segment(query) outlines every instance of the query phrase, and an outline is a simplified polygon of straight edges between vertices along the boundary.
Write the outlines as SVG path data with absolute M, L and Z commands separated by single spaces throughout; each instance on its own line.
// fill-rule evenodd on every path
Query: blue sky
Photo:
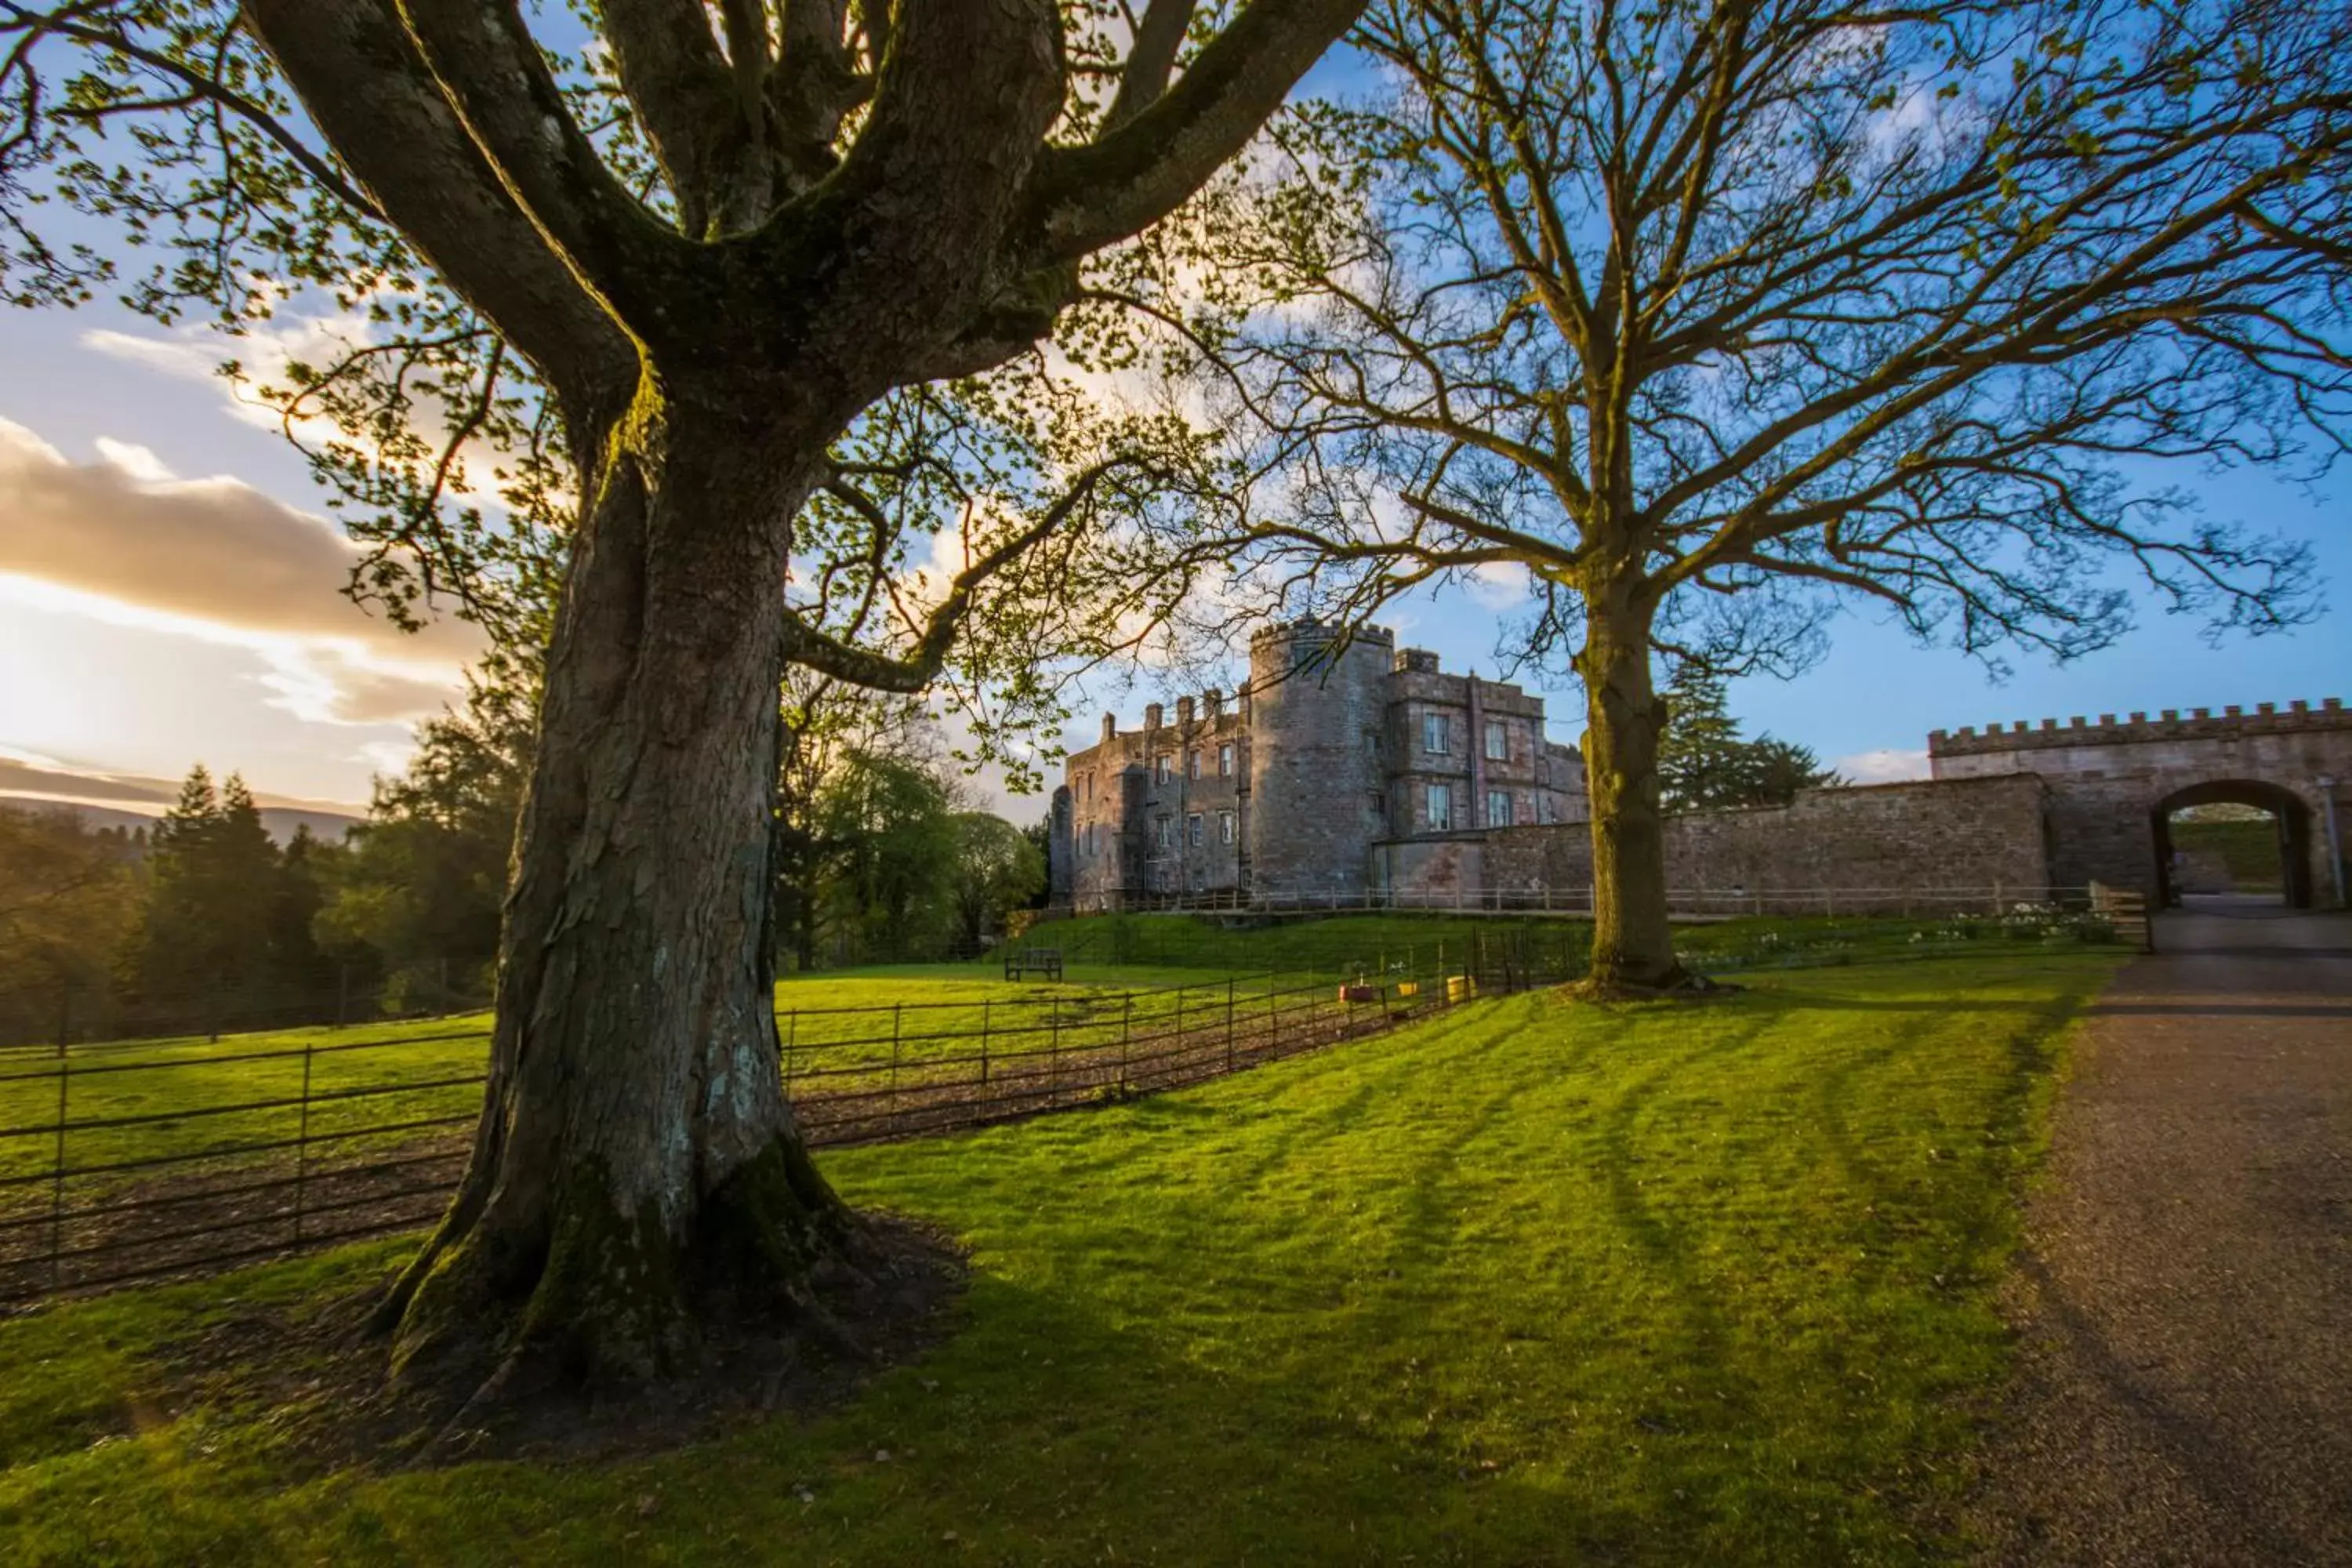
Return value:
M 288 602 L 161 610 L 137 584 L 66 593 L 22 564 L 0 576 L 0 757 L 35 758 L 73 770 L 176 777 L 194 761 L 244 772 L 258 790 L 294 799 L 364 802 L 371 775 L 402 758 L 412 722 L 455 689 L 451 641 L 404 655 L 396 637 L 335 600 L 331 583 L 290 574 L 276 589 Z M 2352 695 L 2352 620 L 2336 612 L 2289 635 L 2206 646 L 2194 621 L 2163 616 L 2152 604 L 2118 645 L 2064 667 L 2022 654 L 2005 685 L 1951 650 L 1921 648 L 1870 610 L 1846 614 L 1835 624 L 1828 657 L 1796 680 L 1748 679 L 1734 686 L 1734 709 L 1751 727 L 1801 742 L 1862 776 L 1915 767 L 1928 729 L 2012 720 Z M 203 372 L 218 349 L 100 306 L 76 314 L 0 314 L 0 416 L 81 468 L 112 465 L 150 493 L 215 479 L 280 507 L 289 529 L 322 510 L 299 458 L 277 435 L 231 407 L 226 385 Z M 2317 494 L 2247 473 L 2210 478 L 2185 472 L 2217 512 L 2311 539 L 2333 598 L 2352 577 L 2352 484 L 2341 476 Z M 1388 616 L 1405 641 L 1438 649 L 1450 668 L 1494 670 L 1495 611 L 1458 593 Z M 372 645 L 357 661 L 304 652 L 341 647 L 318 622 L 341 614 Z M 1571 741 L 1581 728 L 1572 690 L 1553 692 L 1554 736 Z M 381 700 L 358 701 L 353 693 L 390 669 L 418 678 Z M 0 531 L 24 527 L 15 498 L 0 493 Z M 96 548 L 113 519 L 86 519 Z M 1074 728 L 1073 740 L 1092 732 L 1090 714 Z
M 453 626 L 405 641 L 335 596 L 337 547 L 299 457 L 205 370 L 228 346 L 162 329 L 105 303 L 74 314 L 0 311 L 0 794 L 25 787 L 26 767 L 174 779 L 199 759 L 220 772 L 240 770 L 265 795 L 310 802 L 363 803 L 373 773 L 400 765 L 415 722 L 455 694 L 469 634 Z M 2352 621 L 2336 613 L 2288 635 L 2207 646 L 2195 621 L 2166 616 L 2151 603 L 2119 644 L 2063 667 L 2021 653 L 2004 684 L 1957 652 L 1921 647 L 1874 609 L 1848 613 L 1832 626 L 1829 655 L 1798 679 L 1737 682 L 1732 705 L 1749 728 L 1803 742 L 1860 779 L 1916 772 L 1929 729 L 2010 720 L 2352 696 Z M 2201 490 L 2213 512 L 2310 540 L 2333 598 L 2352 582 L 2352 474 L 2314 493 L 2254 474 L 2161 476 Z M 1452 592 L 1385 616 L 1405 643 L 1436 648 L 1450 668 L 1495 672 L 1496 607 Z M 1553 737 L 1572 742 L 1583 728 L 1572 690 L 1550 691 Z M 1337 56 L 1312 80 L 1321 90 L 1355 85 L 1360 68 Z M 1089 711 L 1067 737 L 1082 746 L 1095 731 Z M 1119 702 L 1130 717 L 1145 699 L 1139 690 Z

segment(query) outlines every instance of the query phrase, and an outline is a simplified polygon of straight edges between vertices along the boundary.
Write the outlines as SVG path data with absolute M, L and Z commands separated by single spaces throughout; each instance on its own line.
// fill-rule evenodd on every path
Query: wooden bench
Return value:
M 1016 979 L 1026 973 L 1041 973 L 1057 981 L 1063 978 L 1063 956 L 1059 948 L 1026 948 L 1008 951 L 1004 963 L 1004 977 L 1008 980 Z

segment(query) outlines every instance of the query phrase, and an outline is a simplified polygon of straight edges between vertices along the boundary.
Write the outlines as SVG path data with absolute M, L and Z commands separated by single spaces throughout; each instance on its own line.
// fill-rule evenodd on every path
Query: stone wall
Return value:
M 2328 824 L 2332 810 L 2341 826 L 2352 797 L 2352 714 L 2333 698 L 2320 703 L 2262 704 L 2255 709 L 2164 710 L 2157 717 L 2101 715 L 2095 723 L 2077 715 L 2062 726 L 2055 719 L 1930 733 L 1930 762 L 1938 781 L 2033 773 L 2046 781 L 2053 876 L 2066 885 L 2098 880 L 2160 895 L 2165 884 L 2160 819 L 2183 805 L 2227 801 L 2272 810 L 2282 819 L 2292 851 L 2288 894 L 2295 902 L 2334 903 L 2338 872 L 2329 864 Z
M 1370 881 L 1375 895 L 1400 904 L 1475 904 L 1486 887 L 1485 863 L 1485 835 L 1469 834 L 1390 840 L 1370 847 Z
M 1935 909 L 1941 893 L 1952 908 L 1985 908 L 1991 889 L 2000 889 L 2004 900 L 2035 898 L 2053 885 L 2043 831 L 2042 783 L 2029 774 L 1960 783 L 1920 782 L 1802 792 L 1790 806 L 1699 813 L 1672 817 L 1666 823 L 1668 879 L 1678 910 L 1820 911 L 1824 891 L 1847 895 L 1850 908 Z M 1499 830 L 1486 835 L 1482 864 L 1486 887 L 1508 896 L 1591 888 L 1591 855 L 1587 826 Z

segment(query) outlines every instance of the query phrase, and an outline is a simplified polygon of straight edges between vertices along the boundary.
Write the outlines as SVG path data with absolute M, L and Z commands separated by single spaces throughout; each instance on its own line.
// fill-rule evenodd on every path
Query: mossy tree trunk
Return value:
M 1070 133 L 1074 21 L 1049 0 L 844 8 L 829 0 L 727 7 L 722 38 L 700 5 L 604 0 L 592 21 L 652 159 L 614 167 L 516 0 L 251 0 L 234 9 L 308 116 L 291 131 L 209 79 L 189 101 L 258 118 L 293 163 L 236 163 L 319 183 L 318 209 L 361 225 L 368 267 L 426 265 L 436 298 L 531 369 L 569 442 L 583 497 L 549 655 L 535 761 L 505 913 L 489 1085 L 471 1164 L 445 1223 L 384 1305 L 401 1370 L 480 1363 L 497 1389 L 540 1371 L 569 1382 L 658 1373 L 689 1350 L 697 1321 L 718 1304 L 806 1310 L 824 1259 L 854 1245 L 855 1226 L 810 1165 L 782 1097 L 772 991 L 772 815 L 779 767 L 781 680 L 787 658 L 855 687 L 915 694 L 938 678 L 987 583 L 1062 524 L 1064 508 L 1008 533 L 954 576 L 920 625 L 862 638 L 787 612 L 793 515 L 818 487 L 849 483 L 829 455 L 866 412 L 899 391 L 983 374 L 1033 350 L 1076 295 L 1082 263 L 1164 218 L 1240 151 L 1362 8 L 1363 0 L 1256 0 L 1211 22 L 1186 0 L 1152 0 L 1112 81 L 1092 62 L 1089 86 L 1112 95 L 1090 135 Z M 908 528 L 878 505 L 872 540 L 832 541 L 798 568 L 887 571 Z M 78 36 L 133 57 L 84 6 L 72 6 Z M 272 226 L 304 205 L 271 189 Z M 346 251 L 293 246 L 306 269 Z M 430 521 L 404 542 L 434 550 Z
M 692 1323 L 726 1305 L 752 1314 L 806 1310 L 809 1269 L 848 1238 L 851 1220 L 810 1163 L 782 1093 L 769 921 L 785 566 L 793 516 L 820 471 L 824 439 L 759 422 L 720 397 L 682 407 L 648 384 L 614 435 L 574 555 L 550 655 L 538 760 L 522 821 L 502 942 L 491 1076 L 472 1162 L 453 1207 L 395 1293 L 397 1367 L 471 1378 L 608 1382 L 661 1374 L 692 1352 Z

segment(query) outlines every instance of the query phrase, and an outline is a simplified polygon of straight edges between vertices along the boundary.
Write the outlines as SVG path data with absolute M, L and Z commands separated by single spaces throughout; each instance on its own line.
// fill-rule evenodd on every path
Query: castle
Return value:
M 1087 910 L 1215 899 L 1361 901 L 1389 882 L 1388 864 L 1415 845 L 1514 826 L 1585 822 L 1583 768 L 1577 751 L 1544 738 L 1544 702 L 1514 686 L 1442 671 L 1434 653 L 1396 648 L 1392 632 L 1378 627 L 1339 629 L 1303 620 L 1264 628 L 1252 638 L 1249 679 L 1229 704 L 1219 689 L 1177 700 L 1172 725 L 1160 703 L 1147 707 L 1142 730 L 1125 732 L 1106 714 L 1098 744 L 1070 756 L 1053 804 L 1050 858 L 1055 902 Z
M 1582 763 L 1576 750 L 1544 738 L 1544 702 L 1514 686 L 1442 671 L 1433 653 L 1395 647 L 1392 633 L 1300 621 L 1264 628 L 1251 640 L 1249 681 L 1229 704 L 1217 689 L 1177 701 L 1173 724 L 1152 704 L 1140 731 L 1122 732 L 1107 715 L 1098 744 L 1070 756 L 1049 818 L 1052 901 L 1076 910 L 1229 904 L 1575 910 L 1591 907 L 1591 851 Z M 1931 779 L 1800 792 L 1790 805 L 1684 814 L 1664 822 L 1670 897 L 1687 912 L 1816 912 L 1874 908 L 1979 910 L 2019 900 L 2078 898 L 2091 882 L 2142 890 L 2160 904 L 2176 896 L 2169 817 L 2179 808 L 2224 801 L 2257 806 L 2273 816 L 2288 905 L 2347 907 L 2352 878 L 2352 713 L 2333 698 L 2319 703 L 2056 721 L 1936 731 L 1927 738 Z

